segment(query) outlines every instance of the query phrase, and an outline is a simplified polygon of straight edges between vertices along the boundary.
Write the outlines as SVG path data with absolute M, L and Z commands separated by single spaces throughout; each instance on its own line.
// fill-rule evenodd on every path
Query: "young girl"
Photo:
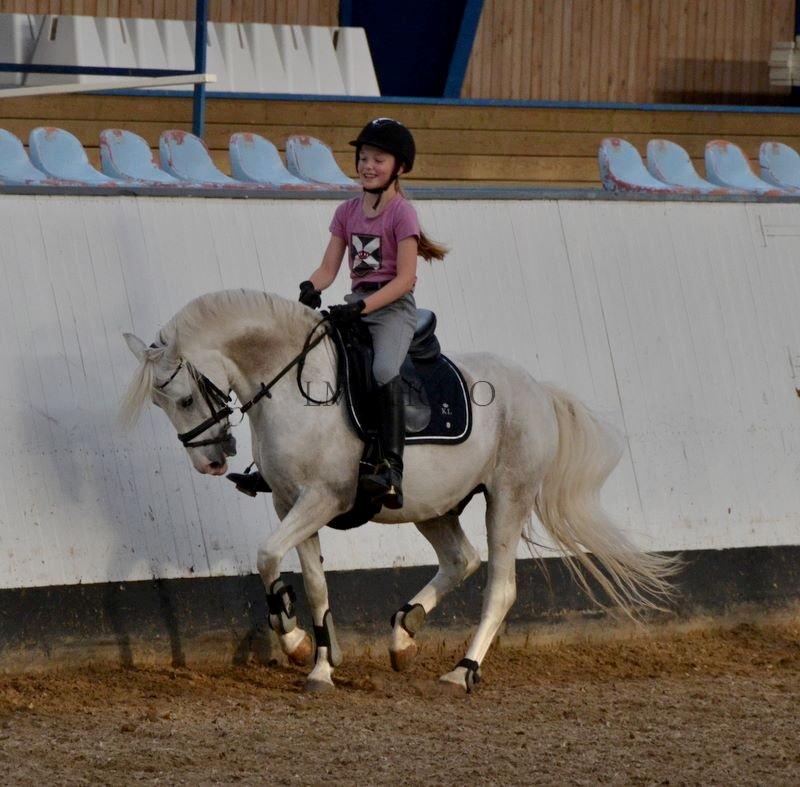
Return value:
M 373 473 L 362 477 L 361 485 L 373 499 L 388 508 L 402 508 L 402 481 L 405 422 L 399 371 L 410 345 L 416 325 L 416 306 L 413 294 L 416 278 L 417 257 L 442 259 L 447 250 L 431 241 L 421 231 L 415 209 L 404 197 L 398 181 L 400 175 L 411 171 L 415 157 L 415 142 L 409 130 L 400 122 L 387 118 L 377 118 L 366 125 L 352 145 L 356 148 L 356 169 L 364 193 L 339 205 L 330 226 L 331 236 L 321 264 L 300 287 L 300 301 L 314 309 L 321 305 L 321 291 L 330 286 L 338 272 L 346 250 L 348 254 L 352 292 L 344 298 L 347 303 L 330 308 L 330 321 L 342 325 L 361 319 L 370 331 L 374 350 L 373 373 L 378 386 L 378 436 L 383 460 Z

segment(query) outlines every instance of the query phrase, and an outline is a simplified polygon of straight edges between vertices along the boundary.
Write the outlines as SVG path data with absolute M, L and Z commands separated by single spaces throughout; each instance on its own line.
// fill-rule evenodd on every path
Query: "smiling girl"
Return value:
M 357 138 L 350 143 L 356 147 L 356 167 L 363 194 L 339 205 L 330 226 L 331 236 L 321 264 L 300 287 L 300 302 L 317 309 L 321 303 L 320 292 L 332 284 L 340 268 L 344 253 L 348 252 L 352 292 L 345 297 L 345 304 L 330 307 L 330 319 L 335 324 L 344 325 L 361 319 L 369 328 L 374 348 L 373 372 L 377 385 L 378 434 L 382 460 L 373 473 L 361 478 L 361 487 L 372 499 L 388 508 L 402 508 L 402 482 L 405 421 L 399 372 L 413 336 L 416 324 L 416 306 L 413 294 L 418 255 L 427 260 L 444 259 L 446 249 L 427 238 L 420 228 L 415 209 L 405 198 L 399 184 L 399 175 L 411 172 L 415 157 L 415 143 L 412 135 L 402 123 L 388 118 L 377 118 L 366 125 Z

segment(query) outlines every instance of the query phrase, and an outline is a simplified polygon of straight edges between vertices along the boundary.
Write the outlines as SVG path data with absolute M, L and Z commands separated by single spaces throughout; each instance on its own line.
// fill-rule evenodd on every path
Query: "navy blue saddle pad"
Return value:
M 436 318 L 433 312 L 419 308 L 416 331 L 408 355 L 401 368 L 406 414 L 406 444 L 456 444 L 468 439 L 472 426 L 472 416 L 470 394 L 462 374 L 453 362 L 442 353 L 435 334 Z M 352 423 L 359 436 L 367 443 L 373 438 L 376 430 L 376 414 L 374 410 L 374 393 L 376 384 L 372 375 L 372 346 L 369 331 L 363 323 L 357 323 L 342 331 L 332 331 L 339 353 L 339 377 Z

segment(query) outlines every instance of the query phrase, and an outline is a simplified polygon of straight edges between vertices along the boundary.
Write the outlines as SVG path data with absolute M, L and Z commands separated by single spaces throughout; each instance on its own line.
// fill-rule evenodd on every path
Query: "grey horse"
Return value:
M 491 406 L 476 407 L 470 438 L 458 445 L 409 445 L 406 450 L 403 509 L 382 509 L 373 520 L 386 525 L 413 523 L 434 548 L 440 565 L 434 577 L 394 616 L 390 653 L 394 668 L 407 668 L 418 650 L 414 638 L 425 619 L 446 594 L 471 575 L 481 562 L 460 526 L 456 507 L 477 487 L 485 487 L 488 575 L 480 621 L 463 660 L 439 680 L 468 692 L 480 678 L 480 665 L 516 596 L 515 563 L 519 540 L 531 537 L 531 515 L 535 512 L 553 543 L 565 556 L 575 578 L 589 594 L 598 585 L 608 599 L 630 613 L 663 604 L 673 591 L 670 579 L 679 566 L 674 558 L 637 550 L 608 518 L 599 504 L 599 490 L 621 457 L 620 437 L 571 395 L 533 379 L 523 368 L 488 352 L 452 356 L 469 386 L 491 380 L 495 393 Z M 343 404 L 309 408 L 290 373 L 247 411 L 256 466 L 272 488 L 280 527 L 265 539 L 257 555 L 258 570 L 266 588 L 270 623 L 288 657 L 296 663 L 314 663 L 306 684 L 311 691 L 333 688 L 332 673 L 342 658 L 330 612 L 318 532 L 334 517 L 352 508 L 363 445 L 351 427 Z M 231 290 L 204 295 L 190 302 L 162 327 L 153 346 L 127 333 L 127 344 L 140 363 L 120 409 L 124 422 L 133 423 L 148 399 L 163 409 L 182 439 L 195 469 L 204 474 L 224 475 L 231 446 L 225 396 L 231 390 L 245 403 L 296 358 L 321 318 L 317 312 L 276 295 L 255 291 Z M 316 646 L 296 621 L 292 592 L 279 575 L 285 553 L 296 548 L 313 619 Z M 336 379 L 336 349 L 326 336 L 305 356 L 302 380 L 317 383 Z

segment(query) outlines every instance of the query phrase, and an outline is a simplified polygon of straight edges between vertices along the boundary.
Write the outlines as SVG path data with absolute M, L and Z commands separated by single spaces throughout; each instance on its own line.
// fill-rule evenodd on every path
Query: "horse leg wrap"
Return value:
M 393 629 L 397 621 L 398 616 L 403 612 L 403 616 L 400 621 L 400 625 L 412 638 L 421 629 L 424 624 L 426 617 L 426 613 L 424 607 L 420 604 L 405 604 L 402 608 L 393 614 L 390 620 L 390 623 Z
M 314 635 L 317 652 L 322 647 L 326 647 L 328 651 L 328 659 L 331 665 L 335 667 L 342 663 L 342 653 L 337 640 L 330 610 L 326 610 L 323 617 L 322 626 L 314 626 Z
M 291 585 L 285 585 L 280 577 L 272 583 L 266 597 L 269 614 L 268 620 L 271 629 L 282 635 L 290 632 L 296 628 L 297 624 L 294 608 L 296 597 Z
M 475 661 L 464 657 L 456 666 L 456 668 L 463 667 L 467 670 L 465 678 L 467 693 L 471 692 L 474 686 L 481 681 L 480 665 Z

